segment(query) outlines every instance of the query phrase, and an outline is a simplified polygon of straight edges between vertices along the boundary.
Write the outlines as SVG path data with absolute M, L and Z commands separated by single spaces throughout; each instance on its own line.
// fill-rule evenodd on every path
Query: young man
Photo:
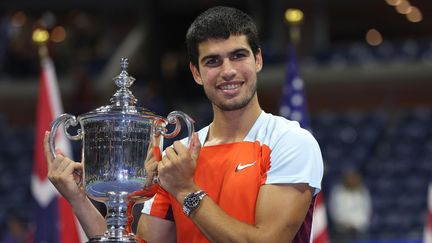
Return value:
M 236 9 L 224 7 L 214 7 L 201 14 L 191 25 L 186 36 L 192 74 L 197 84 L 201 85 L 212 105 L 214 115 L 212 123 L 195 134 L 188 149 L 180 140 L 167 149 L 161 161 L 155 164 L 153 156 L 149 158 L 157 170 L 161 188 L 152 200 L 146 202 L 139 222 L 137 235 L 149 242 L 267 242 L 311 242 L 311 230 L 314 199 L 319 190 L 323 172 L 322 158 L 318 144 L 309 132 L 301 128 L 298 123 L 266 113 L 260 107 L 257 96 L 257 73 L 261 70 L 263 63 L 256 26 L 248 15 Z M 70 203 L 81 224 L 89 237 L 104 233 L 106 227 L 104 220 L 74 181 L 73 171 L 82 166 L 59 154 L 53 162 L 46 141 L 45 143 L 50 180 Z
M 311 238 L 311 228 L 314 198 L 320 187 L 323 171 L 322 158 L 318 144 L 309 132 L 299 127 L 298 123 L 263 112 L 257 99 L 257 73 L 261 70 L 263 63 L 256 26 L 248 15 L 236 9 L 224 7 L 214 7 L 204 12 L 192 23 L 185 37 L 190 58 L 190 68 L 196 83 L 202 86 L 212 105 L 214 116 L 212 123 L 198 132 L 194 137 L 190 149 L 178 141 L 165 150 L 165 155 L 157 166 L 160 183 L 164 190 L 159 191 L 154 198 L 146 203 L 139 224 L 138 235 L 150 242 L 241 242 L 308 242 Z

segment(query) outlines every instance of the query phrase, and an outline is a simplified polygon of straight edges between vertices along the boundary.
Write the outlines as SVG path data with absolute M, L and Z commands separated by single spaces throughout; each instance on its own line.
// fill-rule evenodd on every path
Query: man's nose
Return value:
M 222 65 L 222 78 L 227 81 L 228 81 L 234 78 L 235 77 L 237 72 L 233 64 L 230 60 L 224 60 L 223 64 Z

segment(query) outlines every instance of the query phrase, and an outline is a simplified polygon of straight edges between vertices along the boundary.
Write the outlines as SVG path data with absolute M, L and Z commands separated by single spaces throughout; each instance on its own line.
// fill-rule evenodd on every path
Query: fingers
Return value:
M 146 160 L 144 162 L 144 167 L 147 172 L 155 172 L 157 167 L 158 161 L 155 157 L 154 150 L 154 148 L 152 147 L 149 149 L 148 150 Z
M 48 170 L 49 170 L 55 160 L 51 152 L 50 146 L 49 142 L 50 132 L 46 131 L 45 133 L 44 140 L 44 149 L 45 155 L 47 162 L 48 166 Z M 64 157 L 64 156 L 61 150 L 60 149 L 56 149 L 56 157 L 60 155 Z
M 67 158 L 62 155 L 59 154 L 55 160 L 54 161 L 53 166 L 55 170 L 61 172 L 65 171 L 71 162 L 71 161 L 67 159 Z
M 191 145 L 190 148 L 191 154 L 191 156 L 195 161 L 198 157 L 201 149 L 201 144 L 199 140 L 198 134 L 196 133 L 193 134 Z
M 44 140 L 44 147 L 45 155 L 49 166 L 50 163 L 53 159 L 53 157 L 50 150 L 49 144 L 49 140 L 50 132 L 46 131 L 45 133 Z
M 174 162 L 179 161 L 186 160 L 190 159 L 195 160 L 198 158 L 201 148 L 201 144 L 197 133 L 194 133 L 191 142 L 189 149 L 182 143 L 179 141 L 175 141 L 172 146 L 165 149 L 165 155 L 163 159 L 162 160 L 166 157 L 165 161 L 166 160 Z
M 64 176 L 68 176 L 73 174 L 75 170 L 82 171 L 82 167 L 81 163 L 79 163 L 75 162 L 68 158 L 60 154 L 58 154 L 56 158 L 51 164 L 51 166 L 48 172 L 48 177 L 50 177 L 54 179 Z
M 179 141 L 174 142 L 173 147 L 176 154 L 178 156 L 185 158 L 185 156 L 190 156 L 194 160 L 196 160 L 198 158 L 200 150 L 201 150 L 201 144 L 197 133 L 194 133 L 191 140 L 190 147 L 188 148 L 183 144 Z
M 145 167 L 146 171 L 149 172 L 155 172 L 157 171 L 158 163 L 156 162 L 152 162 L 154 163 L 147 163 Z
M 82 180 L 82 173 L 83 167 L 81 163 L 75 162 L 68 158 L 58 154 L 55 160 L 54 160 L 50 169 L 48 172 L 48 178 L 54 186 L 60 193 L 64 198 L 70 202 L 78 198 L 83 198 L 85 194 L 84 190 L 80 187 L 80 183 Z
M 162 157 L 162 161 L 167 160 L 167 159 L 171 161 L 176 161 L 181 153 L 181 147 L 177 146 L 176 147 L 177 142 L 174 142 L 174 145 L 165 149 L 165 154 L 163 158 Z
M 73 176 L 74 180 L 76 184 L 79 184 L 83 179 L 83 167 L 81 163 L 74 162 L 73 164 L 72 162 Z

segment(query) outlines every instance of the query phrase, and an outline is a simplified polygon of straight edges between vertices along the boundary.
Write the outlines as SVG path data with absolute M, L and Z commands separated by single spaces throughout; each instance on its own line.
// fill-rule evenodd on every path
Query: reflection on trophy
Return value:
M 137 100 L 129 89 L 135 79 L 127 74 L 128 61 L 125 57 L 121 59 L 121 73 L 113 79 L 119 88 L 111 99 L 111 105 L 101 107 L 77 117 L 69 114 L 62 114 L 52 123 L 49 141 L 51 152 L 55 158 L 54 138 L 57 129 L 62 123 L 67 137 L 72 140 L 82 140 L 83 185 L 88 196 L 97 201 L 105 203 L 107 210 L 106 220 L 107 230 L 105 234 L 91 239 L 89 242 L 137 242 L 133 234 L 126 231 L 128 203 L 141 202 L 150 198 L 156 193 L 158 187 L 156 171 L 147 171 L 145 162 L 149 152 L 154 154 L 157 160 L 160 160 L 163 137 L 168 138 L 176 137 L 182 127 L 178 118 L 183 118 L 188 128 L 188 144 L 194 131 L 193 120 L 183 112 L 173 111 L 165 118 L 157 115 L 143 108 L 134 106 Z M 76 136 L 68 134 L 68 127 L 80 125 Z M 175 124 L 173 131 L 168 133 L 166 128 L 167 124 Z

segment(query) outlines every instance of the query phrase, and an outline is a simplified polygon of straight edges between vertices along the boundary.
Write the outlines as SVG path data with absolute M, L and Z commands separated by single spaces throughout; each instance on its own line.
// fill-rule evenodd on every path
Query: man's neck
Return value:
M 260 115 L 262 110 L 257 100 L 252 100 L 250 104 L 243 108 L 238 110 L 232 111 L 223 111 L 216 107 L 213 107 L 214 113 L 214 117 L 213 121 L 210 126 L 206 141 L 203 146 L 208 146 L 243 141 L 246 136 Z

